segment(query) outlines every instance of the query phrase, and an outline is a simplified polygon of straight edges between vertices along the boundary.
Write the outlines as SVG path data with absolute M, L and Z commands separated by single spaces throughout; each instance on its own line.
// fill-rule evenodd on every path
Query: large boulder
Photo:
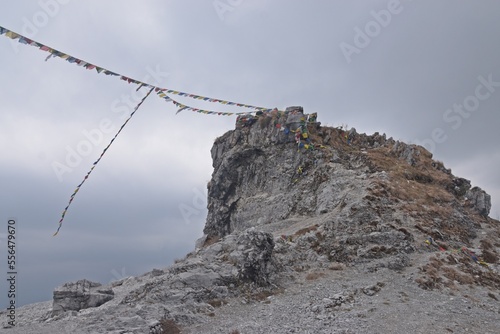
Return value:
M 476 186 L 466 192 L 465 196 L 469 201 L 473 208 L 477 210 L 480 214 L 484 216 L 488 216 L 490 212 L 491 206 L 491 196 L 484 191 L 480 188 Z
M 414 166 L 415 166 L 416 163 L 420 154 L 420 152 L 415 145 L 407 144 L 403 142 L 397 141 L 396 141 L 391 150 L 391 153 L 397 157 L 406 161 L 409 165 Z
M 272 234 L 266 232 L 258 231 L 252 228 L 238 235 L 237 243 L 237 247 L 229 256 L 231 261 L 235 263 L 238 269 L 238 279 L 244 282 L 254 283 L 261 286 L 265 286 L 269 284 L 269 280 L 270 276 L 275 270 L 272 259 L 273 250 L 275 245 Z
M 53 303 L 52 316 L 56 316 L 67 311 L 79 311 L 79 310 L 93 307 L 97 307 L 113 299 L 114 297 L 114 293 L 112 289 L 103 287 L 98 283 L 84 279 L 74 282 L 70 282 L 56 288 L 53 293 Z

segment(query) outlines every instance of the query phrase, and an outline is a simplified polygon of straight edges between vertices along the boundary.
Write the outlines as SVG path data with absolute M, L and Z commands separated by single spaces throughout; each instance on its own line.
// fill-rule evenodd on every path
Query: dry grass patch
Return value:
M 260 126 L 261 129 L 268 127 L 271 122 L 272 121 L 276 119 L 276 117 L 262 116 L 258 118 L 258 122 Z
M 489 240 L 485 239 L 482 239 L 480 243 L 482 250 L 482 257 L 485 262 L 490 263 L 496 263 L 499 261 L 499 257 L 494 246 L 493 245 Z
M 336 263 L 333 263 L 327 268 L 334 271 L 339 271 L 344 270 L 346 266 L 345 265 L 345 264 L 338 262 L 334 262 Z
M 487 250 L 483 250 L 482 255 L 483 260 L 488 263 L 498 263 L 499 259 L 498 254 L 494 251 Z
M 403 201 L 414 202 L 420 205 L 434 205 L 437 203 L 448 203 L 454 200 L 454 196 L 446 190 L 446 186 L 452 183 L 452 176 L 442 171 L 444 167 L 440 167 L 439 163 L 433 161 L 429 152 L 421 148 L 416 148 L 420 152 L 415 166 L 409 165 L 405 160 L 399 159 L 395 159 L 389 147 L 383 147 L 367 151 L 373 169 L 377 171 L 385 171 L 391 175 L 391 184 L 396 186 L 385 187 L 393 196 Z
M 213 300 L 209 300 L 207 303 L 213 307 L 220 307 L 224 305 L 224 301 L 220 299 L 211 299 Z
M 294 236 L 298 237 L 306 234 L 309 232 L 317 230 L 318 226 L 317 224 L 315 225 L 309 226 L 301 229 L 294 233 Z
M 448 279 L 454 282 L 458 282 L 458 283 L 463 285 L 468 284 L 472 284 L 475 282 L 473 277 L 470 276 L 465 274 L 458 271 L 454 268 L 449 266 L 446 266 L 442 268 L 443 275 Z
M 258 291 L 250 290 L 245 291 L 244 293 L 248 301 L 249 300 L 250 300 L 262 302 L 266 302 L 268 301 L 268 297 L 284 293 L 285 290 L 282 288 L 275 288 L 271 290 L 270 289 L 262 290 Z
M 181 334 L 181 330 L 180 329 L 174 321 L 170 319 L 163 318 L 160 320 L 161 332 L 161 333 L 166 334 Z
M 462 285 L 480 285 L 500 289 L 500 275 L 493 271 L 485 268 L 472 260 L 467 254 L 461 253 L 449 254 L 443 253 L 439 253 L 439 255 L 431 257 L 428 263 L 420 267 L 421 275 L 415 280 L 421 288 L 428 289 L 439 289 L 444 286 L 456 289 L 455 283 Z M 445 259 L 437 258 L 442 255 Z
M 208 236 L 203 245 L 203 247 L 207 247 L 220 241 L 220 238 L 217 236 Z
M 316 280 L 320 278 L 322 278 L 326 276 L 326 274 L 322 272 L 311 272 L 306 275 L 305 279 L 310 281 L 312 280 Z

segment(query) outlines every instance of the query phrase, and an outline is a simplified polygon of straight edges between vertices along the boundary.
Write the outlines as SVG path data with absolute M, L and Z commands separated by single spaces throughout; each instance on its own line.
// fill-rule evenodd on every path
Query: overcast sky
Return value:
M 306 112 L 318 112 L 319 122 L 334 126 L 346 124 L 368 134 L 378 131 L 396 139 L 424 145 L 456 175 L 469 179 L 492 195 L 491 217 L 498 218 L 500 211 L 499 141 L 500 73 L 499 61 L 500 3 L 494 0 L 472 1 L 397 0 L 343 1 L 256 0 L 96 1 L 43 0 L 39 1 L 4 1 L 0 15 L 0 25 L 61 51 L 123 75 L 164 87 L 211 97 L 270 108 L 302 105 Z M 75 198 L 58 237 L 53 237 L 61 214 L 75 188 L 146 90 L 109 76 L 90 71 L 55 57 L 46 61 L 47 53 L 2 36 L 0 40 L 0 220 L 1 265 L 6 273 L 6 227 L 9 217 L 17 219 L 18 305 L 51 299 L 53 288 L 66 282 L 86 278 L 104 283 L 166 266 L 193 249 L 195 240 L 201 236 L 206 214 L 205 187 L 212 174 L 210 151 L 214 139 L 234 127 L 235 117 L 205 115 L 186 110 L 176 115 L 176 107 L 152 94 L 125 128 Z M 241 109 L 179 98 L 181 102 L 210 110 L 245 111 Z M 0 308 L 8 304 L 5 279 L 1 279 Z

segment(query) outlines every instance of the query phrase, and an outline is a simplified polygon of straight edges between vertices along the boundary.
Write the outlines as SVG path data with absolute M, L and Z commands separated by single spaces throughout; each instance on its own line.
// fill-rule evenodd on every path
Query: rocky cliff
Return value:
M 422 147 L 406 144 L 376 133 L 372 135 L 360 134 L 354 129 L 322 127 L 314 115 L 305 115 L 299 106 L 280 112 L 238 118 L 236 128 L 217 139 L 211 151 L 214 170 L 208 189 L 208 214 L 203 238 L 198 241 L 194 251 L 170 267 L 116 282 L 110 286 L 80 291 L 83 284 L 70 284 L 57 289 L 52 306 L 28 307 L 19 328 L 9 328 L 10 333 L 69 331 L 76 333 L 347 333 L 455 332 L 493 333 L 498 327 L 500 277 L 499 272 L 500 223 L 488 217 L 491 205 L 490 196 L 467 180 L 455 176 Z M 94 304 L 82 306 L 82 296 Z M 450 318 L 448 323 L 439 322 L 444 317 Z M 403 311 L 400 319 L 393 315 Z M 469 311 L 462 312 L 465 304 Z
M 220 238 L 233 232 L 277 223 L 284 220 L 317 217 L 328 217 L 339 222 L 351 221 L 354 226 L 370 225 L 376 229 L 377 225 L 391 223 L 396 227 L 406 226 L 419 226 L 423 229 L 440 229 L 445 237 L 450 226 L 459 226 L 468 231 L 460 240 L 467 243 L 473 235 L 473 226 L 487 217 L 491 206 L 490 196 L 477 187 L 471 188 L 470 181 L 456 177 L 440 162 L 432 160 L 432 155 L 422 147 L 406 144 L 376 133 L 371 136 L 356 133 L 355 128 L 348 131 L 338 128 L 321 127 L 318 122 L 304 123 L 302 132 L 307 133 L 307 139 L 297 143 L 296 136 L 297 123 L 287 121 L 291 115 L 266 115 L 256 119 L 250 126 L 245 124 L 217 139 L 212 149 L 214 173 L 208 187 L 208 216 L 204 231 L 209 239 Z M 304 142 L 312 145 L 305 149 Z M 445 220 L 445 227 L 439 224 Z

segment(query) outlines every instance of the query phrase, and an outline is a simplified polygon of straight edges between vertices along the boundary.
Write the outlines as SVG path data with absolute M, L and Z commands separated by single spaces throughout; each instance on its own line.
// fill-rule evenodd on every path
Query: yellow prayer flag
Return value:
M 11 31 L 7 31 L 5 35 L 10 38 L 13 39 L 17 38 L 20 36 L 16 33 Z

